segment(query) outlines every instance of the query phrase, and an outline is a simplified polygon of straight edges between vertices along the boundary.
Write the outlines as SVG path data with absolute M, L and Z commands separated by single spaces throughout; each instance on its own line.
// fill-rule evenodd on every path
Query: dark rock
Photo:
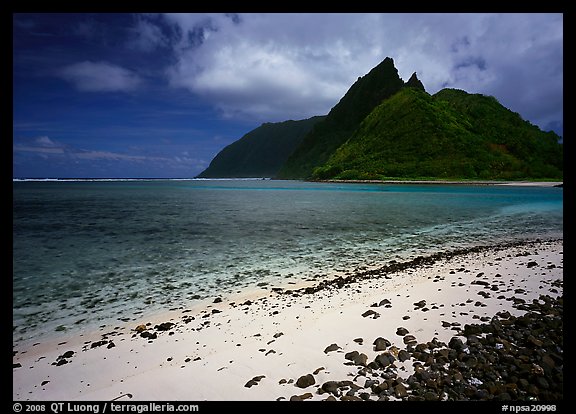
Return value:
M 381 367 L 385 368 L 392 364 L 397 359 L 392 354 L 388 352 L 384 352 L 375 358 L 375 362 Z
M 213 303 L 220 303 L 222 302 L 222 298 L 218 297 L 214 299 Z
M 313 394 L 309 392 L 306 393 L 301 395 L 295 395 L 291 396 L 290 401 L 301 401 L 312 398 L 313 396 Z
M 464 344 L 463 344 L 462 340 L 456 337 L 452 337 L 448 345 L 451 349 L 455 349 L 455 350 L 459 351 L 465 348 Z
M 139 333 L 143 332 L 143 331 L 147 330 L 147 329 L 146 325 L 142 324 L 140 325 L 138 325 L 135 329 L 136 332 Z
M 374 347 L 373 350 L 376 351 L 381 351 L 387 349 L 387 347 L 391 346 L 391 342 L 384 338 L 380 337 L 373 342 Z
M 477 389 L 475 393 L 473 395 L 474 399 L 480 400 L 484 400 L 491 399 L 492 397 L 492 395 L 488 390 L 484 389 L 480 388 L 482 389 Z
M 474 324 L 470 325 L 471 324 L 465 324 L 464 327 L 463 334 L 466 336 L 470 335 L 481 334 L 482 332 L 482 327 L 478 325 Z
M 410 355 L 406 350 L 400 350 L 398 354 L 398 359 L 402 362 L 406 361 L 406 360 L 410 359 L 411 356 Z
M 459 323 L 446 323 L 447 327 L 459 330 L 460 337 L 452 337 L 447 345 L 435 338 L 428 342 L 420 343 L 403 328 L 398 328 L 397 334 L 404 337 L 405 349 L 399 350 L 396 358 L 403 362 L 413 359 L 414 374 L 405 379 L 400 378 L 393 366 L 395 358 L 391 352 L 383 352 L 365 367 L 359 369 L 354 381 L 365 376 L 365 387 L 359 392 L 358 385 L 350 381 L 328 381 L 318 389 L 318 394 L 329 393 L 332 398 L 339 397 L 344 400 L 382 400 L 395 399 L 421 401 L 450 400 L 503 400 L 526 401 L 555 401 L 563 399 L 563 297 L 541 296 L 537 299 L 526 301 L 514 301 L 514 306 L 525 313 L 518 317 L 506 312 L 499 312 L 493 317 L 478 317 L 483 324 L 465 324 L 461 330 Z M 362 363 L 363 355 L 356 351 L 346 353 L 345 358 L 356 363 Z M 374 349 L 389 349 L 383 337 L 374 341 Z M 562 288 L 561 281 L 552 286 Z M 474 303 L 470 299 L 465 303 Z
M 537 347 L 541 347 L 543 344 L 543 342 L 532 335 L 528 335 L 527 340 L 532 346 Z
M 468 335 L 467 338 L 467 345 L 472 345 L 479 344 L 480 342 L 479 338 L 475 335 Z
M 358 358 L 359 352 L 357 351 L 353 351 L 346 353 L 344 357 L 346 358 L 345 359 L 353 361 L 357 356 Z
M 408 345 L 409 344 L 416 344 L 417 342 L 416 338 L 412 335 L 405 335 L 403 339 L 403 342 Z
M 377 318 L 380 317 L 380 314 L 372 310 L 368 310 L 362 314 L 363 317 L 367 317 L 371 316 L 373 320 Z
M 338 345 L 334 343 L 325 348 L 324 353 L 328 353 L 330 352 L 337 351 L 337 350 L 342 348 L 338 346 Z
M 390 386 L 390 385 L 388 382 L 384 381 L 377 385 L 372 387 L 372 391 L 377 395 L 381 395 L 389 390 Z
M 545 377 L 541 376 L 537 376 L 535 380 L 537 386 L 541 389 L 547 389 L 550 387 L 548 382 Z
M 398 328 L 397 329 L 396 334 L 400 336 L 403 336 L 409 333 L 409 332 L 406 328 L 400 327 Z
M 354 357 L 353 361 L 355 365 L 366 366 L 368 357 L 363 353 L 361 353 Z
M 157 339 L 157 334 L 156 332 L 152 333 L 148 332 L 150 331 L 145 331 L 140 333 L 140 336 L 147 339 Z
M 546 370 L 548 370 L 553 369 L 556 365 L 555 361 L 554 360 L 550 355 L 546 354 L 542 357 L 542 366 L 546 372 Z
M 512 398 L 508 392 L 502 392 L 498 394 L 497 394 L 494 399 L 498 401 L 508 401 L 512 400 Z
M 306 374 L 308 375 L 301 376 L 296 382 L 296 386 L 300 388 L 306 388 L 310 386 L 315 384 L 315 379 L 313 375 L 311 374 Z
M 365 381 L 364 388 L 371 388 L 378 385 L 379 383 L 379 381 L 371 379 L 368 379 Z
M 394 389 L 394 391 L 396 398 L 404 398 L 408 396 L 408 394 L 405 386 L 401 383 L 397 385 L 396 385 Z
M 322 384 L 321 389 L 326 392 L 333 394 L 335 396 L 339 396 L 340 392 L 339 390 L 339 386 L 338 382 L 334 381 L 329 381 Z
M 261 379 L 265 378 L 264 374 L 260 376 L 257 376 L 248 381 L 245 385 L 245 387 L 249 388 L 255 385 L 258 385 Z
M 253 386 L 258 385 L 258 382 L 252 379 L 248 381 L 244 386 L 248 388 L 249 388 Z

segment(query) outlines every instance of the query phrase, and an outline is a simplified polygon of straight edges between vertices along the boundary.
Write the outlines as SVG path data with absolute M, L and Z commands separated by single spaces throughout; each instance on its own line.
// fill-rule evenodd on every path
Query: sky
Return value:
M 499 102 L 541 129 L 563 135 L 563 14 L 544 13 L 464 14 L 446 13 L 368 14 L 320 13 L 269 14 L 111 13 L 23 13 L 13 15 L 13 157 L 13 178 L 192 178 L 204 170 L 219 151 L 263 123 L 302 119 L 328 113 L 354 82 L 387 57 L 392 57 L 401 78 L 406 82 L 414 71 L 431 95 L 446 87 L 494 96 Z

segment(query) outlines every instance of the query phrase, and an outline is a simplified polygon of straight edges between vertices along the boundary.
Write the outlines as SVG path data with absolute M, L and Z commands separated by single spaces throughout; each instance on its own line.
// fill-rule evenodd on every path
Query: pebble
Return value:
M 404 328 L 398 328 L 397 334 L 402 336 L 408 348 L 399 350 L 396 355 L 401 362 L 414 360 L 414 373 L 406 378 L 398 377 L 397 370 L 389 370 L 396 359 L 389 351 L 381 353 L 359 371 L 359 376 L 365 377 L 362 387 L 351 381 L 327 381 L 318 388 L 318 394 L 329 393 L 329 400 L 402 400 L 427 401 L 450 400 L 473 400 L 556 401 L 563 400 L 563 297 L 555 298 L 541 294 L 539 300 L 519 305 L 527 312 L 519 317 L 503 311 L 479 324 L 467 324 L 446 344 L 435 339 L 426 343 L 420 343 Z M 345 353 L 345 358 L 357 365 L 363 365 L 365 355 L 355 351 Z M 302 388 L 315 384 L 314 377 L 309 374 L 299 378 L 296 385 Z M 382 347 L 388 342 L 379 336 L 374 342 L 375 347 Z

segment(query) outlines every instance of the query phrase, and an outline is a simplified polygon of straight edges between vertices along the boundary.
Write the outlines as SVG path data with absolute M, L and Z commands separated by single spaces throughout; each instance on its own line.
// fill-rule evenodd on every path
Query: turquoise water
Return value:
M 113 324 L 142 313 L 187 305 L 203 299 L 226 295 L 267 282 L 273 285 L 370 266 L 444 250 L 522 239 L 563 237 L 563 192 L 562 188 L 508 186 L 339 184 L 262 180 L 136 180 L 123 181 L 13 182 L 13 337 L 15 342 L 62 330 L 80 329 L 91 324 Z

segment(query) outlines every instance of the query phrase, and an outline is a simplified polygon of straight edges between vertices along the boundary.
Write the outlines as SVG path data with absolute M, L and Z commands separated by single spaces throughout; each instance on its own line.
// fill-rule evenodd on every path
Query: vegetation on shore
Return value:
M 444 89 L 432 95 L 426 92 L 424 86 L 414 73 L 406 83 L 400 78 L 391 58 L 386 58 L 366 75 L 359 78 L 327 115 L 304 120 L 262 125 L 221 151 L 199 177 L 211 178 L 238 177 L 269 177 L 282 179 L 329 180 L 499 180 L 561 181 L 563 177 L 563 145 L 560 137 L 553 132 L 545 132 L 502 105 L 492 96 L 472 94 L 456 89 Z
M 324 118 L 323 116 L 317 116 L 297 121 L 292 120 L 275 123 L 265 123 L 246 134 L 241 138 L 221 150 L 211 162 L 208 168 L 198 175 L 199 178 L 229 178 L 274 177 L 289 156 L 299 145 L 304 137 L 312 127 Z
M 559 137 L 553 132 L 543 132 L 537 127 L 525 121 L 517 114 L 500 105 L 495 98 L 452 89 L 445 89 L 432 96 L 423 91 L 413 88 L 405 88 L 376 107 L 363 121 L 358 128 L 344 144 L 337 149 L 327 162 L 315 168 L 312 174 L 313 179 L 350 179 L 379 180 L 399 178 L 408 179 L 505 180 L 542 179 L 557 180 L 563 177 L 563 146 L 558 143 Z

